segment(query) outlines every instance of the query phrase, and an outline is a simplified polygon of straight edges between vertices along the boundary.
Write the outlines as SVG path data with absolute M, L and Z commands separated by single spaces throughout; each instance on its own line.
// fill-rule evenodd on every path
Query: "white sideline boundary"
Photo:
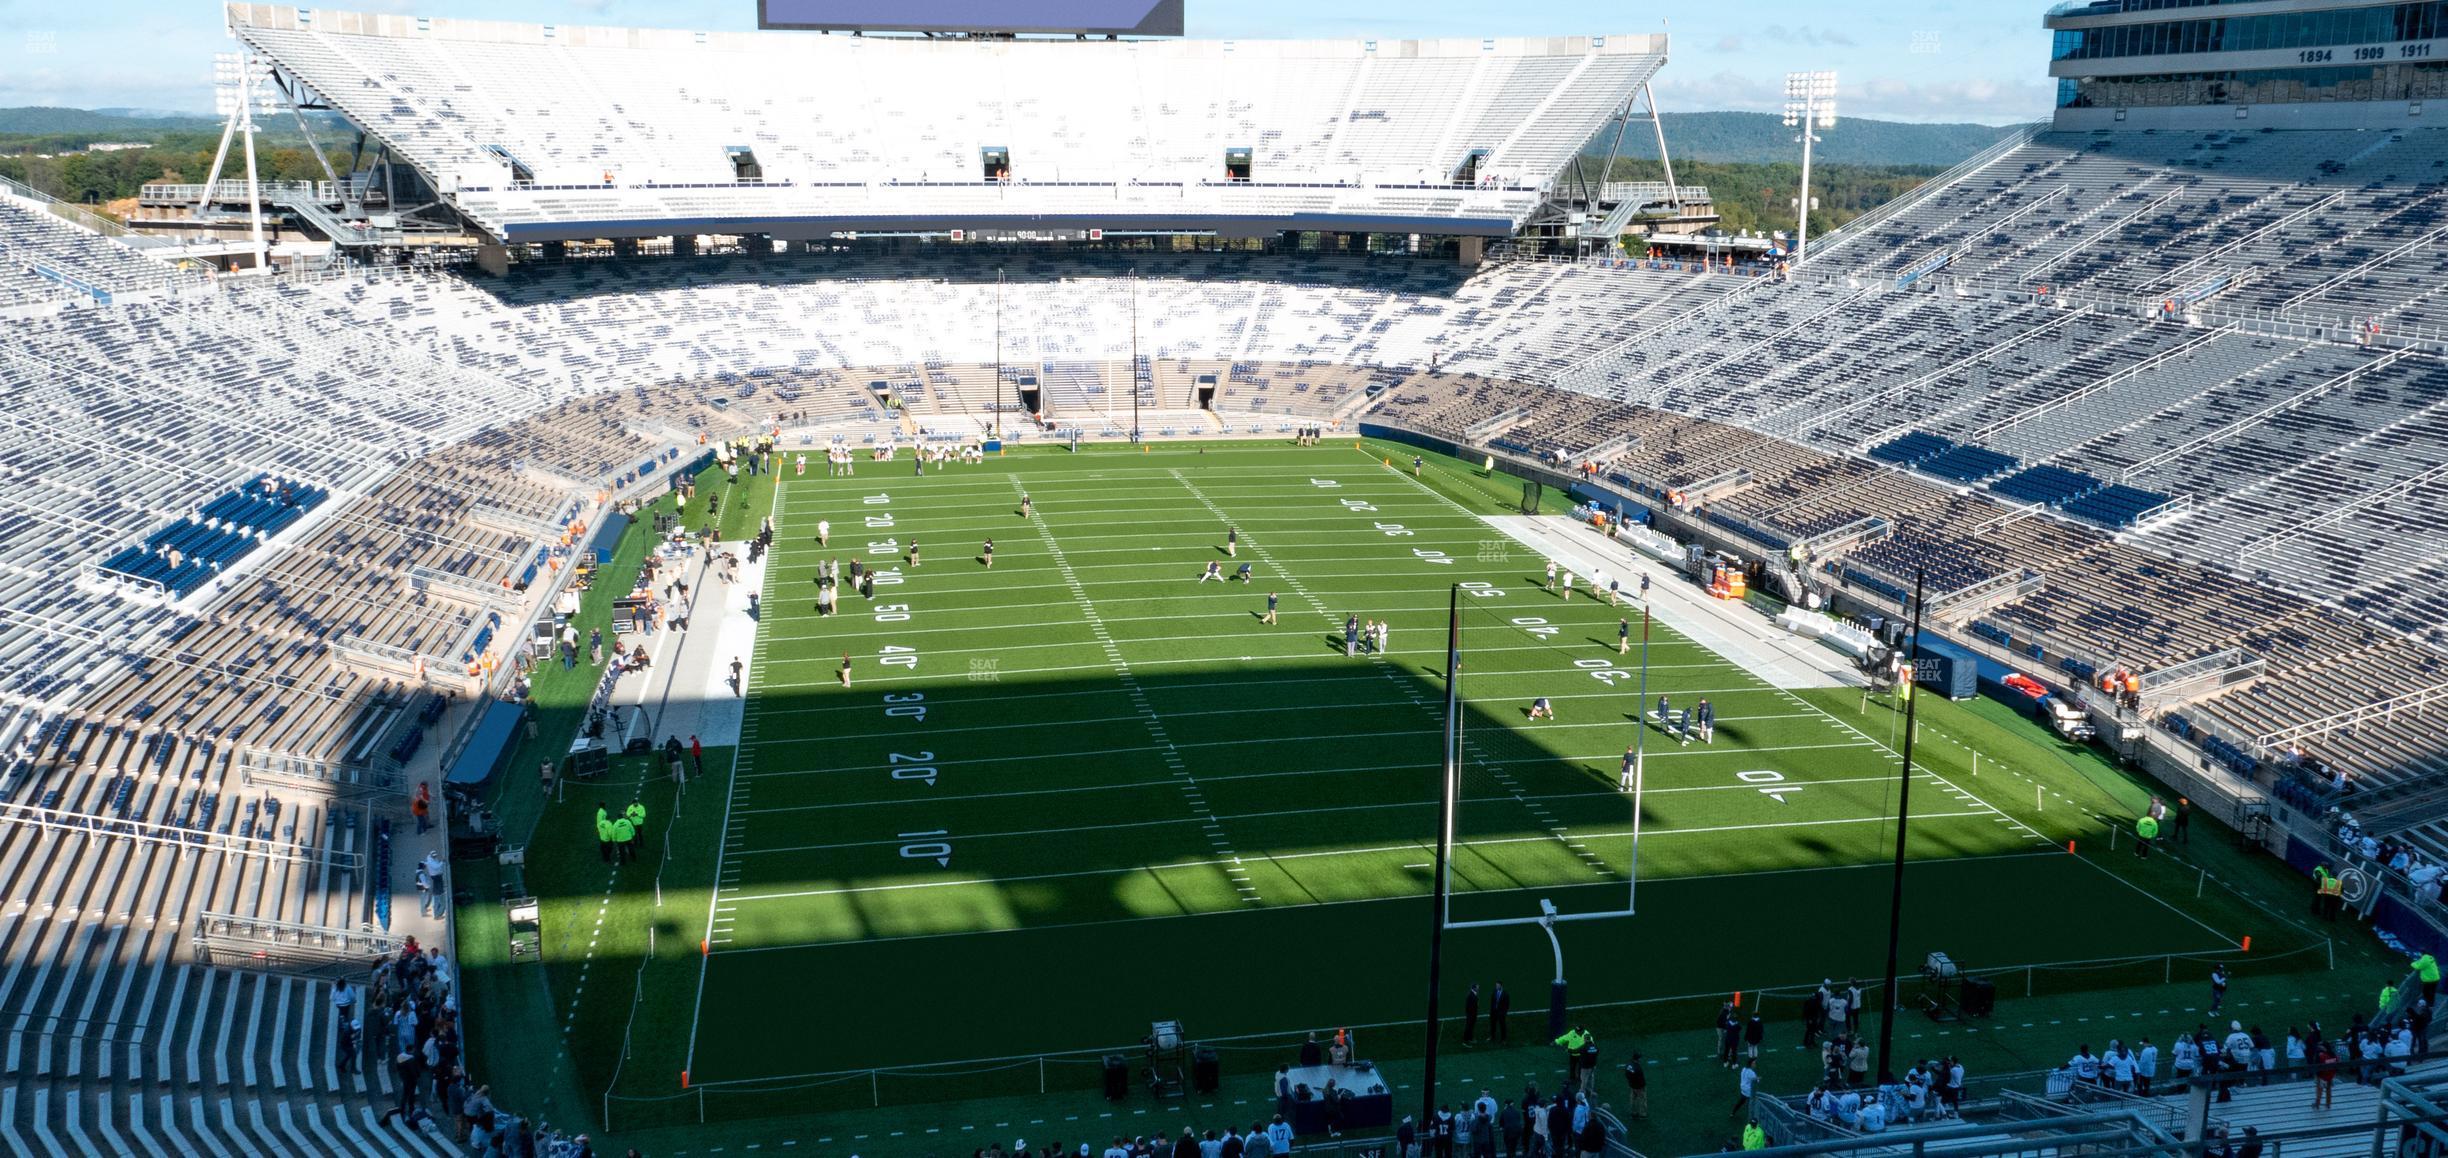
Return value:
M 1774 628 L 1744 604 L 1729 604 L 1708 596 L 1688 579 L 1627 546 L 1606 540 L 1591 527 L 1565 515 L 1485 517 L 1491 527 L 1585 580 L 1597 569 L 1603 569 L 1634 591 L 1642 574 L 1651 576 L 1650 611 L 1659 622 L 1780 690 L 1861 686 L 1866 682 L 1840 655 L 1825 647 Z

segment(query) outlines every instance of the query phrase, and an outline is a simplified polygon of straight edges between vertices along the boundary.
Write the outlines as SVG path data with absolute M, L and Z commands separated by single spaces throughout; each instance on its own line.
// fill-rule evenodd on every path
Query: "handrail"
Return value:
M 41 203 L 54 215 L 68 220 L 93 232 L 114 238 L 127 236 L 131 233 L 126 226 L 73 204 L 59 199 L 23 183 L 0 176 L 0 190 Z
M 2032 122 L 2015 126 L 1995 143 L 1914 187 L 1942 189 L 1984 168 L 2026 144 L 2036 135 L 2047 128 L 2047 122 Z M 1896 215 L 1921 200 L 1908 195 L 1897 197 L 1824 235 L 1810 256 L 1811 263 L 1822 262 L 1832 253 L 1872 230 L 1889 217 Z

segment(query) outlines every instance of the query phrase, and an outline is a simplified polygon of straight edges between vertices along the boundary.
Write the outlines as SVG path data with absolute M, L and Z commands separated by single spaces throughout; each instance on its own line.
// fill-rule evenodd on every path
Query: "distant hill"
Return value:
M 1823 134 L 1814 156 L 1828 164 L 1947 167 L 1994 142 L 2010 129 L 1980 124 L 1929 124 L 1847 119 Z M 1670 148 L 1678 159 L 1733 163 L 1774 163 L 1798 159 L 1798 148 L 1780 118 L 1766 113 L 1722 112 L 1667 113 L 1663 119 Z M 91 140 L 153 141 L 175 133 L 218 132 L 222 124 L 218 117 L 147 110 L 21 107 L 0 109 L 0 136 L 81 136 Z M 1654 136 L 1638 124 L 1624 139 L 1625 156 L 1655 160 Z M 285 115 L 264 126 L 274 132 L 295 132 Z M 313 117 L 320 131 L 329 115 Z
M 1833 164 L 1948 167 L 1996 142 L 2012 128 L 1978 124 L 1926 124 L 1844 118 L 1833 129 L 1821 131 L 1813 160 Z M 1780 116 L 1758 113 L 1721 111 L 1665 114 L 1661 117 L 1669 148 L 1675 158 L 1730 163 L 1766 163 L 1799 161 L 1795 131 L 1785 127 Z M 1624 139 L 1624 155 L 1655 160 L 1655 135 L 1637 123 Z
M 165 132 L 219 131 L 221 119 L 202 115 L 163 113 L 127 109 L 95 110 L 42 107 L 0 108 L 0 134 L 42 135 L 82 134 L 101 139 L 150 140 Z

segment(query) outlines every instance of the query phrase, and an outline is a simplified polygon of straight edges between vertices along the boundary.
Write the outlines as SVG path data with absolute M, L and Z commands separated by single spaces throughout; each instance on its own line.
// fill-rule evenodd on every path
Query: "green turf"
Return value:
M 1530 915 L 1542 896 L 1573 912 L 1621 908 L 1632 847 L 1630 800 L 1614 789 L 1619 755 L 1634 736 L 1634 658 L 1615 655 L 1620 610 L 1544 591 L 1538 560 L 1481 521 L 1509 496 L 1461 471 L 1451 496 L 1348 446 L 1033 454 L 922 477 L 876 463 L 856 479 L 789 479 L 730 825 L 691 1066 L 692 1080 L 717 1087 L 841 1071 L 1081 1051 L 1135 1041 L 1152 1019 L 1183 1016 L 1203 1038 L 1412 1017 L 1418 1007 L 1441 713 L 1442 631 L 1450 586 L 1470 582 L 1464 644 L 1471 743 L 1458 831 L 1456 916 Z M 1576 983 L 1575 1002 L 1627 1001 L 1875 968 L 1881 950 L 1897 761 L 1883 738 L 1756 678 L 1661 626 L 1653 633 L 1649 694 L 1712 698 L 1721 715 L 1715 744 L 1683 746 L 1653 731 L 1638 920 L 1573 927 L 1573 950 L 1609 965 Z M 2228 948 L 2228 931 L 2170 908 L 1932 768 L 1921 776 L 1911 848 L 1926 933 L 1912 942 L 1993 965 Z M 1539 979 L 1546 944 L 1533 930 L 1488 930 L 1450 938 L 1456 975 Z M 813 572 L 825 555 L 884 562 L 890 582 L 830 620 L 812 615 Z M 1390 657 L 1346 659 L 1338 625 L 1348 612 L 1393 623 Z M 809 977 L 834 994 L 899 993 L 882 1007 L 774 998 Z M 1208 560 L 1255 565 L 1254 585 L 1195 581 Z M 1351 985 L 1292 985 L 1274 962 L 1346 973 Z M 2038 896 L 2058 902 L 2011 915 L 1962 900 Z M 1519 718 L 1537 694 L 1559 705 L 1554 723 Z M 1266 590 L 1282 594 L 1279 626 L 1257 622 Z M 830 552 L 811 541 L 819 517 L 835 527 Z M 1655 929 L 1702 931 L 1702 952 Z M 1238 560 L 1223 553 L 1228 525 L 1244 536 Z M 854 686 L 835 679 L 847 651 Z
M 1464 582 L 1468 756 L 1455 867 L 1457 917 L 1621 908 L 1633 816 L 1614 779 L 1635 724 L 1638 657 L 1615 654 L 1619 610 L 1543 590 L 1538 560 L 1480 520 L 1517 510 L 1520 484 L 1439 458 L 1414 482 L 1407 449 L 1341 446 L 1027 452 L 915 479 L 905 458 L 846 479 L 787 478 L 739 766 L 719 752 L 674 819 L 656 796 L 653 838 L 674 860 L 610 873 L 595 862 L 577 800 L 553 811 L 531 849 L 528 887 L 549 898 L 547 968 L 467 965 L 493 1024 L 560 1024 L 570 1057 L 515 1081 L 619 1129 L 1082 1088 L 1098 1052 L 1135 1043 L 1153 1019 L 1183 1018 L 1194 1036 L 1275 1058 L 1311 1026 L 1416 1024 L 1422 1008 L 1447 593 Z M 1893 705 L 1846 690 L 1781 693 L 1662 626 L 1652 634 L 1649 696 L 1710 697 L 1721 713 L 1715 744 L 1684 746 L 1652 730 L 1637 917 L 1563 928 L 1576 1015 L 1622 1036 L 1705 1019 L 1724 992 L 1768 988 L 1773 1012 L 1818 977 L 1882 969 L 1901 724 Z M 2139 864 L 2103 838 L 2147 793 L 2087 750 L 2055 744 L 1999 708 L 1923 700 L 1903 961 L 1940 948 L 2038 1002 L 2192 977 L 2248 934 L 2270 970 L 2326 965 L 2326 932 L 2249 898 L 2295 887 L 2282 870 L 2219 846 Z M 1448 934 L 1446 1014 L 1467 980 L 1508 981 L 1533 1026 L 1553 962 L 1535 928 Z M 826 554 L 893 567 L 874 604 L 852 597 L 832 619 L 813 615 L 813 568 Z M 1338 625 L 1347 611 L 1393 623 L 1390 657 L 1344 658 Z M 726 537 L 744 536 L 773 494 L 755 478 L 725 499 Z M 1416 1029 L 1371 1030 L 1374 1056 L 1416 1057 Z M 1195 582 L 1207 560 L 1254 564 L 1256 584 Z M 1535 695 L 1554 699 L 1558 721 L 1521 719 Z M 1257 622 L 1267 589 L 1282 593 L 1280 625 Z M 2015 970 L 2016 966 L 2132 958 L 2129 964 Z M 1237 560 L 1221 552 L 1227 524 L 1244 536 Z M 816 519 L 833 523 L 832 549 L 813 543 Z

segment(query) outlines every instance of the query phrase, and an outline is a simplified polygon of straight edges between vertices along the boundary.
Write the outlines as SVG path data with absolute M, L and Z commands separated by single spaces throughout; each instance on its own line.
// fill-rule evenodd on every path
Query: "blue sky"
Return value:
M 1630 0 L 1475 0 L 1365 0 L 1344 6 L 1308 0 L 1186 0 L 1189 35 L 1201 37 L 1300 38 L 1522 35 L 1669 31 L 1675 59 L 1659 82 L 1660 103 L 1669 111 L 1777 108 L 1786 70 L 1829 67 L 1839 72 L 1845 114 L 1901 120 L 2013 122 L 2045 116 L 2053 90 L 2045 75 L 2048 38 L 2039 25 L 2045 1 L 1863 0 L 1842 4 L 1796 0 Z M 107 0 L 79 5 L 52 0 L 0 0 L 0 106 L 128 107 L 210 112 L 210 57 L 228 46 L 214 0 Z M 546 23 L 744 29 L 755 25 L 752 0 L 345 0 L 332 7 Z

